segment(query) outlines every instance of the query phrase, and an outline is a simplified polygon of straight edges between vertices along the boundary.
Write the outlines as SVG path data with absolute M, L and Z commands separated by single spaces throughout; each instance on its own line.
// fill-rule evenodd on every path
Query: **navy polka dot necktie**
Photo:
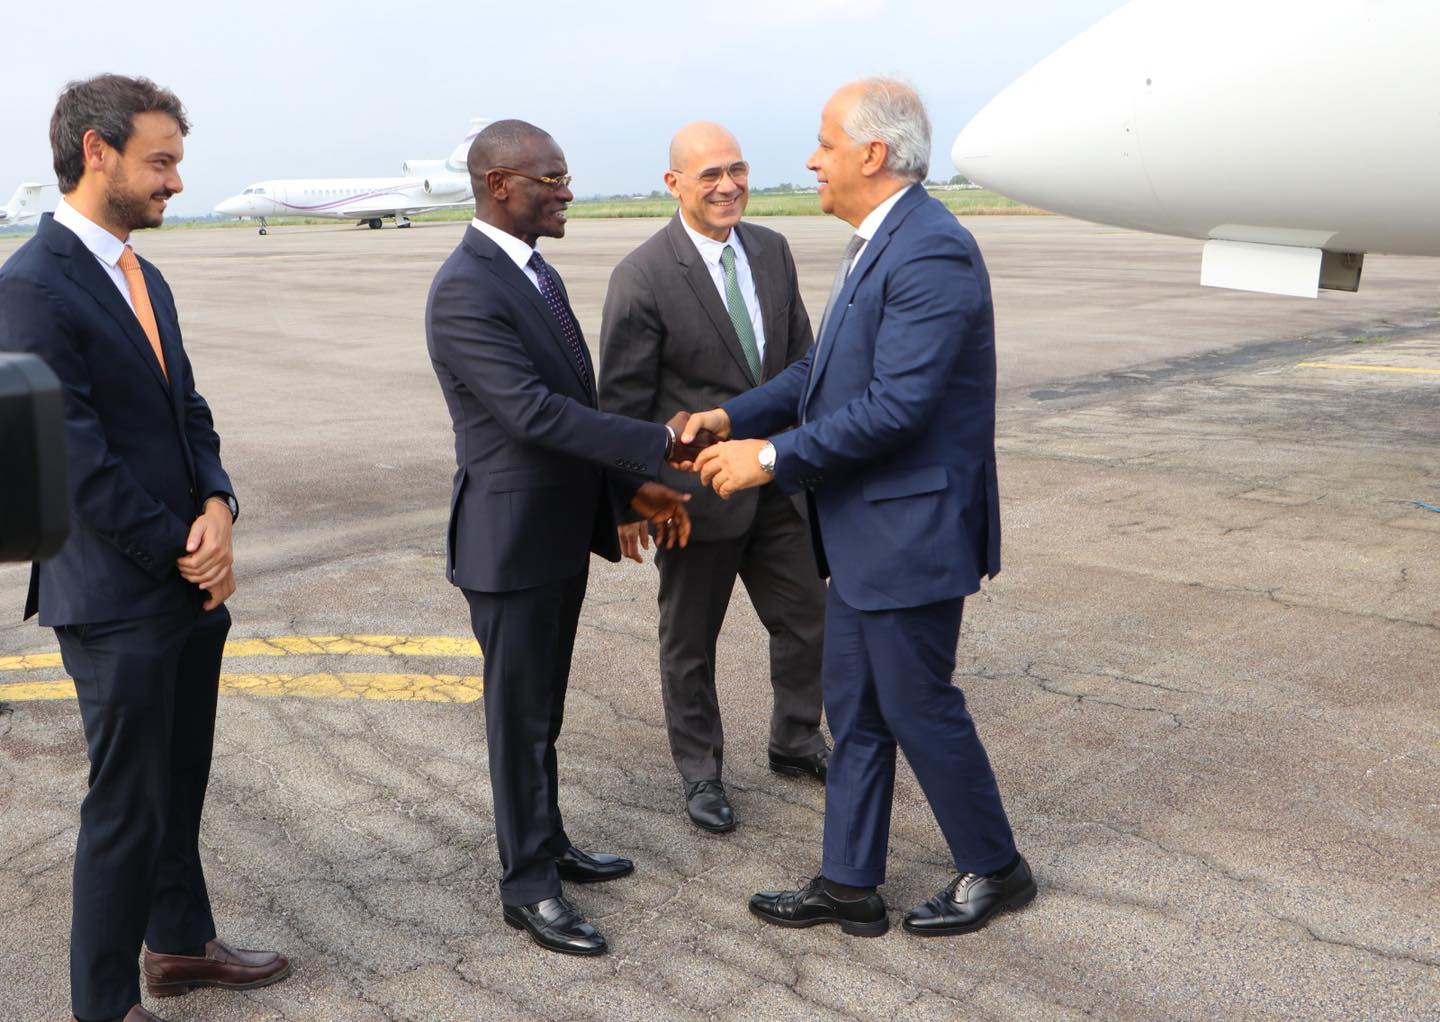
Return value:
M 577 326 L 565 300 L 560 291 L 550 268 L 537 250 L 533 251 L 527 265 L 536 273 L 541 294 L 560 327 L 587 391 L 593 391 L 593 382 L 584 356 L 583 349 Z

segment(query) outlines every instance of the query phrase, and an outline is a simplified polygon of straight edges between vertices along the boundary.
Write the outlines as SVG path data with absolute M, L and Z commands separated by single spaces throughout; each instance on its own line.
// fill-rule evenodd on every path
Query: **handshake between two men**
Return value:
M 698 473 L 704 485 L 712 487 L 719 496 L 728 499 L 737 491 L 762 485 L 771 479 L 773 463 L 767 468 L 761 456 L 768 440 L 730 440 L 730 419 L 722 408 L 697 413 L 677 412 L 666 424 L 675 437 L 668 455 L 669 465 L 678 470 Z M 690 498 L 658 483 L 647 483 L 635 494 L 631 506 L 644 520 L 619 526 L 622 555 L 638 562 L 642 560 L 641 549 L 648 549 L 651 529 L 658 549 L 687 545 L 691 530 L 690 519 L 682 504 Z

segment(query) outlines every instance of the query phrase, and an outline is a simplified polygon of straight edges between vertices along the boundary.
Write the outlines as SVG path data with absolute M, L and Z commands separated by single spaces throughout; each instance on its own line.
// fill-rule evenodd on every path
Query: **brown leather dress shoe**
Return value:
M 199 987 L 216 987 L 226 989 L 253 989 L 278 982 L 290 975 L 291 967 L 287 958 L 277 952 L 236 949 L 215 938 L 206 944 L 206 953 L 203 957 L 161 954 L 154 953 L 147 947 L 143 951 L 142 968 L 148 993 L 157 997 L 179 996 Z

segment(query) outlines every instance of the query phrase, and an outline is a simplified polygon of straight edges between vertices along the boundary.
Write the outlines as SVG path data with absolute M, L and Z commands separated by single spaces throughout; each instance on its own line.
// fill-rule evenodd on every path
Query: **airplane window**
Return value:
M 255 188 L 254 193 L 258 195 L 266 195 L 266 189 L 262 188 Z
M 245 195 L 253 194 L 254 189 L 248 188 L 241 193 Z

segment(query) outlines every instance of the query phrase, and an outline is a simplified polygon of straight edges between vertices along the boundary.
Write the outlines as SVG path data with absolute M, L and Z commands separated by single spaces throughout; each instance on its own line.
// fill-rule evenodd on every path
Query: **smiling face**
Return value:
M 177 167 L 184 155 L 183 136 L 177 119 L 165 113 L 146 112 L 132 116 L 133 131 L 122 152 L 110 146 L 93 131 L 87 132 L 84 141 L 88 158 L 92 156 L 103 175 L 103 209 L 108 228 L 124 236 L 137 229 L 158 227 L 162 224 L 168 199 L 184 189 Z
M 844 130 L 844 123 L 861 95 L 857 89 L 847 87 L 836 92 L 823 108 L 817 146 L 805 166 L 816 173 L 821 210 L 858 226 L 868 209 L 857 211 L 864 203 L 864 196 L 868 189 L 867 161 L 873 161 L 870 151 L 872 144 L 856 144 Z
M 505 205 L 512 225 L 510 232 L 533 247 L 538 237 L 562 238 L 565 232 L 568 206 L 575 196 L 568 186 L 556 187 L 515 174 L 504 176 Z M 568 168 L 563 152 L 552 137 L 536 134 L 521 143 L 512 169 L 537 177 L 560 178 L 568 174 Z
M 742 219 L 748 200 L 748 168 L 744 163 L 739 143 L 729 132 L 717 125 L 700 122 L 688 126 L 675 136 L 671 146 L 671 168 L 664 176 L 665 184 L 678 201 L 685 221 L 696 232 L 719 241 L 727 240 L 731 229 Z

